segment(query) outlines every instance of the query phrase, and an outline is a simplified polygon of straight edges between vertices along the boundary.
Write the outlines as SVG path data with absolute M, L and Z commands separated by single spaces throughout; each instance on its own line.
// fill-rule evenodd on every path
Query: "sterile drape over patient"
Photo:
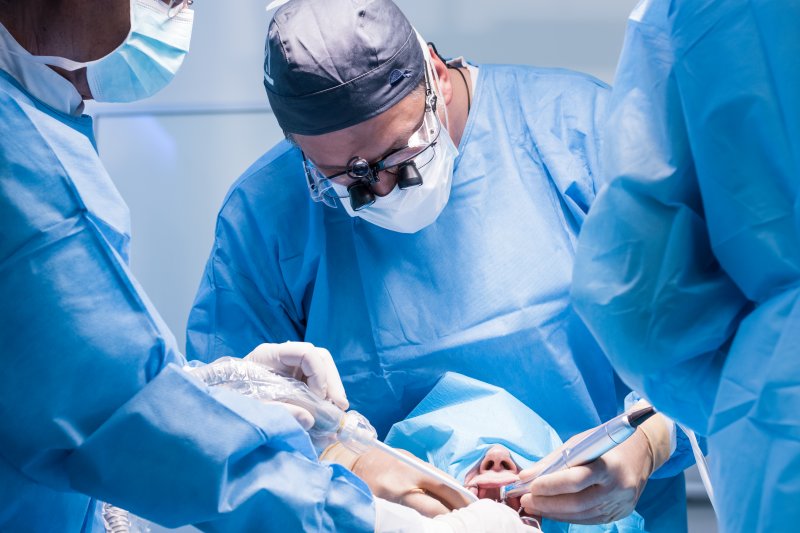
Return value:
M 386 439 L 387 444 L 410 451 L 418 457 L 431 463 L 463 482 L 491 448 L 499 444 L 508 450 L 515 464 L 522 469 L 528 467 L 562 444 L 558 435 L 546 421 L 503 389 L 454 373 L 447 373 L 406 418 L 392 427 Z M 579 525 L 558 523 L 545 519 L 542 526 L 544 532 L 597 533 L 603 532 L 634 533 L 646 531 L 646 525 L 640 515 L 634 512 L 631 516 L 608 525 Z
M 723 531 L 795 531 L 800 520 L 800 392 L 800 67 L 800 4 L 796 1 L 663 1 L 643 1 L 632 15 L 611 102 L 603 168 L 611 183 L 600 193 L 584 225 L 577 254 L 573 292 L 577 308 L 625 381 L 648 397 L 656 407 L 708 437 L 717 508 Z

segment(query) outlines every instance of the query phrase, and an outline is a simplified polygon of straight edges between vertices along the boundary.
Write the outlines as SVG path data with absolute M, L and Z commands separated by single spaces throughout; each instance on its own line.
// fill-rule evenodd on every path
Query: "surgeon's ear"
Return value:
M 445 101 L 445 105 L 449 105 L 453 96 L 453 89 L 451 84 L 451 80 L 448 69 L 444 62 L 438 57 L 433 47 L 429 46 L 433 67 L 439 79 L 439 89 Z

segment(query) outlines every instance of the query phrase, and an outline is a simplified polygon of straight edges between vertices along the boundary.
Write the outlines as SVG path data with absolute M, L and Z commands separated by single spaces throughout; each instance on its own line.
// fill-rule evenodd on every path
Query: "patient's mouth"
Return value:
M 519 481 L 519 476 L 511 471 L 504 470 L 502 471 L 488 471 L 473 477 L 466 486 L 471 492 L 480 498 L 485 498 L 499 500 L 500 488 L 515 481 Z

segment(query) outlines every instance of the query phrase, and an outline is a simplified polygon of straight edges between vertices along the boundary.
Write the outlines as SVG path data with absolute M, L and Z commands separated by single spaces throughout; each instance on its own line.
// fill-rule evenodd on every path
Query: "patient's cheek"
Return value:
M 476 466 L 466 473 L 464 481 L 464 486 L 468 488 L 469 488 L 471 482 L 477 474 L 478 469 L 478 465 L 476 465 Z

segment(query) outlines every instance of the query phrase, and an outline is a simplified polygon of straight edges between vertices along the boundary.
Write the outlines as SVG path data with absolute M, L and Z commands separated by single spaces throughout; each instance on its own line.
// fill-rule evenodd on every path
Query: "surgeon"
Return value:
M 221 207 L 212 251 L 188 322 L 188 357 L 210 361 L 264 342 L 305 341 L 331 350 L 353 407 L 368 416 L 382 436 L 413 409 L 446 371 L 453 371 L 505 389 L 552 424 L 563 440 L 619 414 L 628 392 L 572 308 L 569 295 L 573 257 L 578 232 L 599 186 L 598 158 L 608 87 L 589 76 L 564 70 L 514 66 L 470 65 L 461 59 L 445 62 L 425 43 L 391 0 L 291 0 L 276 11 L 269 27 L 264 60 L 264 84 L 273 114 L 288 137 L 256 161 L 233 186 Z M 583 477 L 559 476 L 530 495 L 530 510 L 556 519 L 592 523 L 639 510 L 654 531 L 686 530 L 683 471 L 691 455 L 670 436 L 649 443 L 639 434 L 603 461 L 582 471 Z M 360 473 L 377 495 L 397 501 L 394 489 L 380 482 L 379 468 L 374 475 Z M 596 501 L 625 502 L 610 517 Z M 672 434 L 674 426 L 653 421 L 659 435 Z
M 232 392 L 213 391 L 181 369 L 185 362 L 173 337 L 130 272 L 128 263 L 129 221 L 127 209 L 97 156 L 91 118 L 81 114 L 85 99 L 122 103 L 148 97 L 167 84 L 179 68 L 188 48 L 194 13 L 185 2 L 142 0 L 103 2 L 101 10 L 93 0 L 0 2 L 0 318 L 3 370 L 0 374 L 0 531 L 104 531 L 97 512 L 98 498 L 168 527 L 191 524 L 205 531 L 426 531 L 449 533 L 490 531 L 484 524 L 500 524 L 510 531 L 526 531 L 514 511 L 489 501 L 434 519 L 373 497 L 365 484 L 340 466 L 319 463 L 308 436 L 290 411 L 279 405 L 265 405 Z M 306 342 L 255 345 L 233 355 L 244 355 L 273 369 L 302 376 L 314 391 L 345 408 L 348 404 L 330 354 Z M 417 490 L 398 472 L 397 490 Z
M 583 228 L 575 268 L 575 304 L 624 380 L 651 400 L 657 408 L 707 437 L 720 531 L 795 531 L 800 518 L 800 364 L 800 67 L 799 1 L 716 1 L 654 0 L 641 2 L 631 15 L 612 100 L 602 168 L 610 183 L 596 201 Z

